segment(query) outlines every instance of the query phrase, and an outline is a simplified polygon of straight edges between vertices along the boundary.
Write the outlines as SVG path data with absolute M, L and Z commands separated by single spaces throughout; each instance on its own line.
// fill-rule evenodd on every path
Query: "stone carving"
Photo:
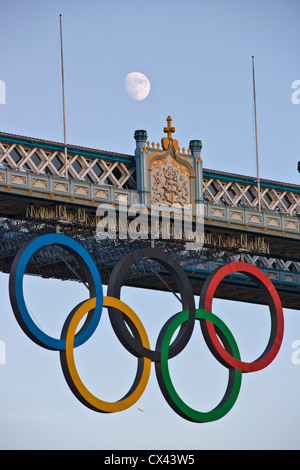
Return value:
M 184 166 L 179 163 L 169 155 L 167 157 L 161 160 L 157 160 L 153 163 L 151 171 L 151 202 L 156 204 L 177 205 L 182 206 L 190 203 L 190 186 L 188 173 Z

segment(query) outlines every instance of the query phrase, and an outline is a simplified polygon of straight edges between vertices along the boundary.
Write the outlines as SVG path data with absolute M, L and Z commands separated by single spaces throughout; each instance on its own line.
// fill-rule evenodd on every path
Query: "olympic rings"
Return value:
M 268 277 L 260 270 L 254 266 L 244 262 L 235 262 L 218 268 L 212 273 L 208 277 L 203 286 L 201 293 L 199 307 L 211 311 L 213 297 L 216 289 L 221 280 L 227 275 L 233 272 L 241 272 L 249 275 L 253 280 L 257 282 L 264 292 L 269 305 L 271 318 L 271 331 L 269 341 L 265 350 L 260 357 L 251 363 L 243 362 L 233 357 L 223 348 L 218 339 L 212 323 L 205 321 L 200 322 L 201 328 L 208 347 L 218 360 L 227 367 L 233 367 L 244 372 L 252 372 L 260 370 L 264 368 L 271 363 L 276 356 L 282 343 L 284 326 L 283 312 L 281 302 L 278 294 L 274 286 Z
M 148 358 L 138 358 L 138 367 L 136 377 L 132 386 L 128 393 L 119 401 L 110 403 L 99 399 L 89 392 L 82 382 L 78 374 L 75 364 L 73 350 L 74 338 L 77 327 L 80 321 L 86 313 L 95 307 L 96 299 L 94 298 L 83 303 L 70 314 L 64 326 L 62 336 L 66 336 L 66 350 L 60 352 L 61 362 L 62 367 L 66 380 L 76 397 L 84 404 L 95 411 L 106 412 L 115 412 L 122 411 L 132 406 L 138 400 L 145 390 L 150 374 L 151 362 Z M 103 305 L 117 308 L 125 314 L 129 325 L 132 330 L 140 335 L 142 343 L 145 347 L 149 348 L 150 344 L 145 330 L 139 319 L 132 309 L 123 302 L 118 299 L 108 297 L 104 297 Z
M 169 356 L 170 358 L 175 356 L 181 352 L 188 342 L 192 334 L 195 320 L 195 305 L 193 291 L 186 275 L 179 265 L 172 256 L 160 250 L 152 248 L 137 250 L 124 256 L 116 265 L 110 277 L 108 287 L 108 295 L 113 297 L 120 298 L 121 287 L 126 273 L 129 267 L 137 261 L 149 258 L 157 261 L 169 270 L 178 287 L 181 297 L 183 310 L 189 310 L 189 315 L 188 320 L 170 347 Z M 135 340 L 129 333 L 126 327 L 122 316 L 118 310 L 110 308 L 109 313 L 112 326 L 116 334 L 123 346 L 129 350 L 133 355 L 147 357 L 154 361 L 160 361 L 160 352 L 150 350 L 138 344 Z
M 207 422 L 219 419 L 226 415 L 236 402 L 241 387 L 242 373 L 258 371 L 266 367 L 274 360 L 280 349 L 283 337 L 284 321 L 282 306 L 278 293 L 269 278 L 258 268 L 243 262 L 236 262 L 221 266 L 209 275 L 201 289 L 199 309 L 195 308 L 193 290 L 184 272 L 172 256 L 162 251 L 150 248 L 139 250 L 126 254 L 116 265 L 111 274 L 108 285 L 108 295 L 103 297 L 102 282 L 97 267 L 88 252 L 75 240 L 60 234 L 48 234 L 39 237 L 27 243 L 17 254 L 12 264 L 9 282 L 9 293 L 13 312 L 19 324 L 27 336 L 39 345 L 47 349 L 59 351 L 62 371 L 71 390 L 81 403 L 95 411 L 109 413 L 122 411 L 132 406 L 141 397 L 148 383 L 152 361 L 154 362 L 158 384 L 167 402 L 178 415 L 193 422 Z M 60 245 L 76 258 L 82 269 L 89 288 L 90 298 L 82 302 L 73 309 L 66 319 L 59 339 L 49 336 L 40 329 L 31 318 L 26 305 L 23 292 L 23 279 L 28 262 L 35 252 L 47 245 Z M 246 274 L 262 288 L 270 310 L 271 322 L 271 331 L 267 346 L 261 355 L 254 362 L 246 363 L 241 360 L 239 350 L 233 335 L 223 321 L 212 313 L 212 302 L 218 285 L 229 274 L 235 272 Z M 95 331 L 100 321 L 103 307 L 107 307 L 111 324 L 122 345 L 132 354 L 137 357 L 137 372 L 131 388 L 124 397 L 115 402 L 106 402 L 96 397 L 85 387 L 77 371 L 74 358 L 74 349 L 88 340 Z M 155 260 L 168 270 L 176 284 L 182 300 L 182 311 L 172 316 L 165 324 L 159 333 L 155 349 L 151 351 L 148 337 L 141 320 L 129 306 L 120 300 L 121 289 L 127 272 L 133 263 L 148 259 Z M 223 398 L 217 406 L 208 412 L 197 411 L 184 403 L 175 389 L 170 377 L 168 361 L 180 353 L 190 340 L 196 319 L 200 322 L 201 330 L 208 347 L 217 360 L 228 369 L 228 383 Z M 87 317 L 79 332 L 76 332 L 79 324 L 86 314 Z M 172 337 L 179 327 L 179 332 L 171 344 Z
M 178 326 L 187 320 L 188 316 L 188 312 L 184 311 L 172 317 L 165 325 L 161 331 L 157 342 L 161 350 L 161 361 L 155 363 L 158 382 L 161 390 L 166 400 L 173 409 L 180 415 L 186 419 L 196 422 L 207 422 L 219 419 L 230 411 L 237 399 L 240 390 L 242 377 L 242 372 L 234 368 L 229 369 L 229 374 L 227 387 L 224 396 L 218 405 L 212 410 L 208 412 L 200 412 L 193 409 L 186 405 L 176 392 L 171 380 L 168 365 L 168 360 L 169 344 L 172 337 Z M 206 320 L 215 324 L 223 343 L 233 356 L 238 359 L 240 358 L 238 347 L 233 336 L 228 328 L 221 319 L 210 312 L 204 310 L 196 309 L 196 319 L 201 320 Z
M 82 328 L 75 338 L 75 347 L 79 346 L 89 339 L 96 329 L 101 317 L 103 302 L 103 294 L 101 277 L 95 264 L 88 252 L 76 241 L 62 234 L 46 234 L 34 239 L 23 246 L 17 254 L 12 264 L 9 281 L 9 292 L 12 309 L 19 324 L 25 333 L 35 342 L 44 348 L 56 350 L 65 350 L 65 340 L 54 338 L 44 333 L 35 323 L 32 319 L 29 313 L 25 302 L 23 290 L 23 279 L 28 262 L 33 254 L 39 249 L 47 245 L 53 244 L 62 246 L 77 259 L 86 277 L 90 292 L 90 298 L 96 297 L 97 301 L 93 312 L 90 312 Z

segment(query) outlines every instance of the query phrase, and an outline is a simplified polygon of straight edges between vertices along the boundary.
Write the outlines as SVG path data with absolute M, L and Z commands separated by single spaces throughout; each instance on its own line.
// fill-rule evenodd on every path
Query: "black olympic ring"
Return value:
M 107 295 L 116 298 L 120 298 L 122 287 L 126 273 L 132 264 L 140 260 L 147 259 L 151 259 L 157 261 L 168 269 L 176 283 L 178 289 L 181 296 L 182 306 L 182 310 L 188 310 L 189 314 L 188 321 L 181 327 L 179 332 L 169 350 L 169 359 L 179 354 L 187 344 L 192 334 L 195 322 L 195 304 L 193 291 L 189 280 L 180 266 L 171 255 L 158 249 L 152 248 L 145 248 L 126 254 L 115 266 L 111 274 L 108 285 Z M 160 360 L 160 350 L 150 350 L 141 345 L 141 341 L 136 341 L 136 338 L 129 333 L 124 321 L 124 315 L 115 308 L 108 308 L 110 320 L 113 328 L 119 340 L 127 350 L 137 357 L 146 357 L 155 362 Z

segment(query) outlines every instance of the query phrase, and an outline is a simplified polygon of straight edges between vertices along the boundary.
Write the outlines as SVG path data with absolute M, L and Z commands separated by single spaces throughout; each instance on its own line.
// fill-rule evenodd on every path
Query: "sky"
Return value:
M 300 158 L 300 105 L 292 102 L 292 83 L 300 78 L 300 4 L 298 0 L 210 0 L 109 0 L 51 0 L 0 0 L 0 80 L 5 83 L 5 104 L 0 103 L 0 131 L 63 143 L 63 125 L 60 56 L 59 15 L 62 14 L 65 84 L 67 140 L 69 144 L 134 155 L 134 130 L 146 129 L 150 141 L 160 142 L 168 114 L 172 117 L 180 147 L 187 148 L 191 139 L 201 139 L 203 168 L 256 176 L 252 70 L 252 55 L 255 59 L 259 162 L 261 178 L 299 184 L 297 163 Z M 192 423 L 181 418 L 169 406 L 160 392 L 153 365 L 147 388 L 137 404 L 123 412 L 112 414 L 96 413 L 85 407 L 71 393 L 62 374 L 58 352 L 42 349 L 26 337 L 14 318 L 8 296 L 8 275 L 0 274 L 1 303 L 0 340 L 5 346 L 5 360 L 0 361 L 1 388 L 0 397 L 0 449 L 300 449 L 299 418 L 300 365 L 293 358 L 295 341 L 300 340 L 300 320 L 298 311 L 285 309 L 285 334 L 280 352 L 271 365 L 259 372 L 243 375 L 241 391 L 233 409 L 221 420 L 205 424 Z M 136 359 L 123 348 L 114 335 L 104 310 L 99 327 L 90 340 L 76 352 L 76 362 L 83 381 L 95 394 L 109 401 L 117 400 L 127 392 L 135 375 Z M 183 399 L 198 410 L 210 410 L 222 398 L 227 382 L 227 371 L 210 355 L 197 326 L 188 346 L 170 365 L 172 379 Z M 65 318 L 75 305 L 86 298 L 86 288 L 75 283 L 25 277 L 25 297 L 31 312 L 46 331 L 58 337 Z M 267 307 L 214 300 L 213 313 L 220 316 L 233 333 L 244 360 L 252 360 L 260 354 L 268 338 L 270 319 Z M 121 294 L 142 320 L 153 347 L 161 327 L 180 307 L 172 294 L 127 289 Z M 152 88 L 146 99 L 137 102 L 127 94 L 124 83 L 126 74 L 139 71 L 148 77 Z

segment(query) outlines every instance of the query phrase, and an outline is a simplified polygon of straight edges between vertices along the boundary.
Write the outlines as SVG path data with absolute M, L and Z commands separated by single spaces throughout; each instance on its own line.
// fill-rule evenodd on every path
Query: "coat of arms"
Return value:
M 182 206 L 190 202 L 190 188 L 189 177 L 184 168 L 184 167 L 177 162 L 169 155 L 165 159 L 156 161 L 153 165 L 151 175 L 151 202 L 156 204 L 177 205 Z

